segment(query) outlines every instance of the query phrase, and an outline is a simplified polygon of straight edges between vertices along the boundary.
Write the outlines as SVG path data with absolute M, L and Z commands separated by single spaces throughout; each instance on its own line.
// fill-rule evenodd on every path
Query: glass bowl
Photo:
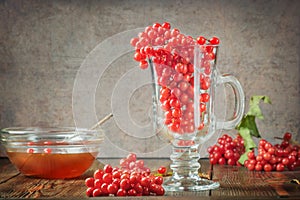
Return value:
M 68 127 L 53 128 L 35 127 L 14 127 L 10 128 L 1 129 L 1 142 L 5 148 L 7 155 L 10 160 L 18 169 L 21 173 L 27 176 L 32 176 L 41 178 L 56 179 L 62 179 L 78 177 L 86 171 L 91 165 L 99 153 L 100 145 L 102 143 L 104 134 L 99 130 L 93 130 Z

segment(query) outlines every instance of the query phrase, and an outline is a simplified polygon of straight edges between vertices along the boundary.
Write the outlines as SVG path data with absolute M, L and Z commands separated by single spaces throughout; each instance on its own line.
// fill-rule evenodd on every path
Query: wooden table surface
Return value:
M 300 179 L 300 173 L 299 169 L 295 171 L 273 172 L 252 172 L 242 167 L 222 165 L 215 165 L 213 171 L 213 180 L 220 182 L 220 188 L 215 190 L 199 192 L 168 192 L 163 196 L 134 197 L 134 199 L 195 199 L 268 199 L 300 199 L 300 185 L 290 181 L 293 179 Z M 7 158 L 0 158 L 0 198 L 7 199 L 32 198 L 61 199 L 89 199 L 85 194 L 86 187 L 84 183 L 85 178 L 92 176 L 95 169 L 103 167 L 103 163 L 108 163 L 113 166 L 117 166 L 118 160 L 116 159 L 95 161 L 93 165 L 81 176 L 75 179 L 63 180 L 53 180 L 33 178 L 27 177 L 19 173 L 10 162 Z M 167 166 L 170 162 L 168 159 L 144 159 L 146 165 L 156 170 L 161 165 Z M 210 167 L 209 163 L 207 159 L 200 160 L 202 172 L 209 173 Z M 117 197 L 99 197 L 91 199 L 100 199 L 117 198 Z M 129 199 L 133 197 L 119 197 L 123 199 Z

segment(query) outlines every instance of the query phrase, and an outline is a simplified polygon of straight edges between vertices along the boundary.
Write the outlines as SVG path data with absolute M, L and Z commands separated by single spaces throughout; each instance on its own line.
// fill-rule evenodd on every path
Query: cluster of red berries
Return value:
M 295 145 L 291 144 L 292 134 L 288 132 L 284 134 L 282 142 L 278 144 L 273 145 L 265 139 L 260 139 L 258 147 L 258 153 L 256 156 L 254 150 L 250 151 L 247 155 L 248 159 L 244 161 L 244 166 L 251 171 L 282 171 L 286 169 L 290 170 L 294 170 L 295 168 L 300 166 L 300 149 L 299 145 Z M 243 138 L 239 135 L 234 139 L 226 134 L 218 139 L 218 144 L 209 147 L 207 150 L 209 154 L 209 159 L 211 164 L 222 164 L 235 165 L 242 166 L 238 161 L 241 155 L 245 153 L 244 142 Z
M 248 168 L 248 170 L 253 171 L 253 170 L 258 171 L 282 171 L 286 169 L 291 170 L 295 170 L 296 167 L 300 166 L 300 148 L 298 145 L 294 145 L 290 142 L 292 137 L 291 133 L 286 132 L 284 135 L 281 144 L 277 144 L 273 145 L 269 142 L 262 138 L 259 142 L 258 151 L 258 155 L 255 155 L 254 151 L 252 151 L 247 154 L 248 160 L 245 161 L 244 166 Z
M 138 169 L 138 165 L 130 169 L 126 168 L 131 164 L 125 166 L 117 167 L 113 167 L 107 164 L 103 169 L 99 169 L 95 171 L 93 177 L 90 177 L 85 180 L 85 185 L 88 187 L 85 194 L 89 197 L 108 196 L 144 196 L 155 195 L 160 196 L 164 195 L 165 191 L 162 186 L 163 180 L 163 176 L 156 176 L 152 175 L 148 169 L 143 166 L 140 170 L 136 171 Z M 135 162 L 132 158 L 136 158 L 136 154 L 129 154 L 126 159 L 130 161 L 130 163 Z M 120 161 L 124 164 L 126 162 Z
M 238 134 L 236 138 L 233 139 L 230 135 L 224 134 L 223 136 L 218 139 L 218 144 L 209 147 L 207 150 L 209 154 L 209 159 L 211 164 L 218 164 L 225 165 L 223 164 L 234 165 L 241 165 L 238 161 L 241 155 L 245 153 L 244 141 L 242 137 Z
M 197 127 L 195 127 L 194 116 L 194 49 L 196 45 L 201 45 L 201 51 L 203 55 L 201 61 L 199 82 L 200 84 L 201 93 L 199 106 L 200 116 L 203 117 L 203 113 L 205 113 L 210 99 L 209 91 L 211 84 L 211 76 L 212 68 L 215 63 L 216 45 L 219 45 L 219 40 L 216 36 L 208 40 L 201 36 L 195 39 L 193 37 L 184 35 L 177 28 L 171 29 L 170 23 L 166 22 L 162 24 L 156 23 L 148 27 L 135 38 L 131 39 L 131 45 L 135 47 L 134 59 L 139 62 L 142 69 L 146 69 L 150 62 L 156 74 L 156 82 L 160 87 L 160 106 L 163 111 L 165 116 L 164 121 L 170 131 L 181 134 L 186 133 L 193 133 L 196 129 L 201 130 L 204 126 L 203 122 Z
M 151 171 L 148 167 L 144 166 L 144 161 L 140 159 L 138 161 L 136 154 L 132 153 L 130 153 L 126 158 L 122 158 L 119 163 L 120 165 L 120 169 L 125 170 L 129 170 L 131 172 L 135 172 L 142 173 L 147 172 L 145 173 L 150 173 Z

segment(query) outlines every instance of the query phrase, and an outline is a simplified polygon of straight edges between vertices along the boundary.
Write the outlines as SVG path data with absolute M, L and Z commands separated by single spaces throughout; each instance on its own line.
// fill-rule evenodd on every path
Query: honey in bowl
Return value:
M 7 152 L 11 162 L 19 169 L 21 173 L 28 176 L 32 176 L 42 178 L 55 179 L 59 179 L 72 178 L 77 177 L 84 173 L 91 165 L 95 159 L 91 153 L 84 153 L 62 154 L 43 153 L 11 152 Z
M 5 148 L 7 155 L 10 160 L 21 173 L 27 176 L 31 176 L 40 178 L 55 179 L 75 178 L 83 174 L 92 164 L 99 152 L 100 145 L 103 140 L 103 134 L 101 131 L 95 130 L 72 128 L 52 128 L 30 127 L 26 128 L 20 127 L 18 128 L 8 128 L 1 130 L 1 141 Z

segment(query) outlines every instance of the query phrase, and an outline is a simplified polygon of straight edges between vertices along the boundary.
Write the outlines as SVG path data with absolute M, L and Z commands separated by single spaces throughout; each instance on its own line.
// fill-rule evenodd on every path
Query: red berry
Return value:
M 97 188 L 101 188 L 102 183 L 103 185 L 103 180 L 101 179 L 95 179 L 94 183 L 94 187 Z
M 137 194 L 136 190 L 132 189 L 130 189 L 130 191 L 129 189 L 127 193 L 128 195 L 129 196 L 137 196 Z
M 112 183 L 112 174 L 110 173 L 104 173 L 103 178 L 102 176 L 103 182 L 108 184 Z
M 146 59 L 144 58 L 143 57 L 140 52 L 136 52 L 134 55 L 134 59 L 139 62 L 140 61 L 143 59 Z
M 97 188 L 93 190 L 92 196 L 95 197 L 102 196 L 103 195 L 103 191 L 102 193 L 101 189 Z
M 229 149 L 225 151 L 225 153 L 224 157 L 227 159 L 233 158 L 234 156 L 234 152 L 231 150 Z
M 100 188 L 104 195 L 105 194 L 109 194 L 108 189 L 108 184 L 107 183 L 103 183 Z
M 131 161 L 135 162 L 136 160 L 136 154 L 132 153 L 130 153 L 127 157 L 128 162 L 133 162 Z
M 171 27 L 170 23 L 166 22 L 165 21 L 162 25 L 162 27 L 166 29 L 170 29 Z
M 139 64 L 139 67 L 142 69 L 147 69 L 148 67 L 148 62 L 145 60 L 141 60 Z
M 120 178 L 121 176 L 121 172 L 117 171 L 114 171 L 112 174 L 112 178 L 115 179 L 116 178 Z
M 248 159 L 255 159 L 255 155 L 253 151 L 249 151 L 251 152 L 248 152 L 247 157 L 248 155 Z
M 169 103 L 171 107 L 175 108 L 179 108 L 180 106 L 180 101 L 177 99 L 173 98 L 169 101 L 171 102 Z
M 130 190 L 131 185 L 129 179 L 123 178 L 125 179 L 121 179 L 120 184 L 120 188 L 126 190 L 126 192 L 129 188 Z
M 285 165 L 289 164 L 289 159 L 287 158 L 283 158 L 281 161 L 282 164 Z
M 202 92 L 201 97 L 202 102 L 208 102 L 210 98 L 210 95 L 207 93 L 203 93 Z
M 174 132 L 178 132 L 180 127 L 180 123 L 178 122 L 174 122 L 168 125 L 169 130 L 173 131 Z
M 103 170 L 99 169 L 95 171 L 93 176 L 94 176 L 95 179 L 102 179 L 104 173 Z
M 263 171 L 270 172 L 272 170 L 272 166 L 271 165 L 267 163 L 268 164 L 265 164 L 263 168 L 265 170 Z
M 94 183 L 95 179 L 91 177 L 90 177 L 86 179 L 85 180 L 85 185 L 88 187 L 94 188 L 92 187 L 94 187 Z
M 128 160 L 125 158 L 124 158 L 120 160 L 120 166 L 124 168 L 127 168 L 129 164 Z
M 209 161 L 210 159 L 210 164 L 214 165 L 218 163 L 218 160 L 214 158 L 210 158 Z
M 117 196 L 127 196 L 127 194 L 126 190 L 120 188 L 117 192 L 116 195 Z
M 155 192 L 157 196 L 163 196 L 165 192 L 164 188 L 162 186 L 158 186 L 156 189 L 156 192 Z
M 161 166 L 160 168 L 159 166 L 158 173 L 163 174 L 165 174 L 167 169 L 165 168 L 167 167 Z
M 255 166 L 255 170 L 258 171 L 262 171 L 263 167 L 260 163 L 257 163 Z
M 271 155 L 269 153 L 265 153 L 264 155 L 263 153 L 263 158 L 267 161 L 269 161 L 271 159 Z
M 133 188 L 138 194 L 139 194 L 143 192 L 143 188 L 140 183 L 138 183 L 134 185 Z
M 197 39 L 197 43 L 201 45 L 205 44 L 206 40 L 203 36 L 199 36 Z
M 107 164 L 106 164 L 103 169 L 104 172 L 107 173 L 111 173 L 113 168 L 112 167 L 111 165 Z
M 27 153 L 34 153 L 34 149 L 32 148 L 28 148 L 27 151 Z
M 283 171 L 285 167 L 282 163 L 278 163 L 276 167 L 276 171 Z
M 107 188 L 109 194 L 116 194 L 119 188 L 118 187 L 116 184 L 109 184 Z
M 186 91 L 188 89 L 189 85 L 189 83 L 185 81 L 181 81 L 178 85 L 178 88 L 182 91 Z
M 142 177 L 140 183 L 143 187 L 149 187 L 149 186 L 151 182 L 150 178 L 148 177 Z
M 275 154 L 275 148 L 274 147 L 270 147 L 268 150 L 268 153 L 272 155 Z
M 287 131 L 284 135 L 283 139 L 286 141 L 290 141 L 292 137 L 292 134 L 288 132 Z
M 150 194 L 149 187 L 143 187 L 143 191 L 142 195 L 147 196 L 151 195 Z
M 180 35 L 180 31 L 176 28 L 175 28 L 171 30 L 171 37 L 176 37 L 179 33 Z M 177 43 L 173 44 L 176 45 L 176 44 Z
M 251 163 L 249 163 L 247 167 L 249 171 L 253 171 L 255 169 L 255 165 Z
M 175 108 L 174 110 L 173 108 L 172 115 L 174 118 L 178 118 L 181 117 L 182 113 L 180 108 Z
M 163 178 L 160 176 L 156 176 L 154 179 L 154 183 L 158 185 L 161 185 L 163 182 Z
M 48 154 L 52 153 L 52 149 L 50 148 L 45 148 L 44 151 L 44 153 Z
M 88 187 L 86 190 L 86 194 L 88 197 L 92 197 L 93 195 L 94 188 L 92 187 Z
M 154 23 L 152 27 L 155 28 L 161 27 L 161 24 L 156 22 L 157 23 Z
M 220 42 L 218 38 L 217 37 L 213 37 L 209 40 L 210 42 L 210 44 L 214 45 L 218 45 Z
M 218 160 L 218 164 L 222 165 L 226 164 L 226 159 L 222 157 Z

